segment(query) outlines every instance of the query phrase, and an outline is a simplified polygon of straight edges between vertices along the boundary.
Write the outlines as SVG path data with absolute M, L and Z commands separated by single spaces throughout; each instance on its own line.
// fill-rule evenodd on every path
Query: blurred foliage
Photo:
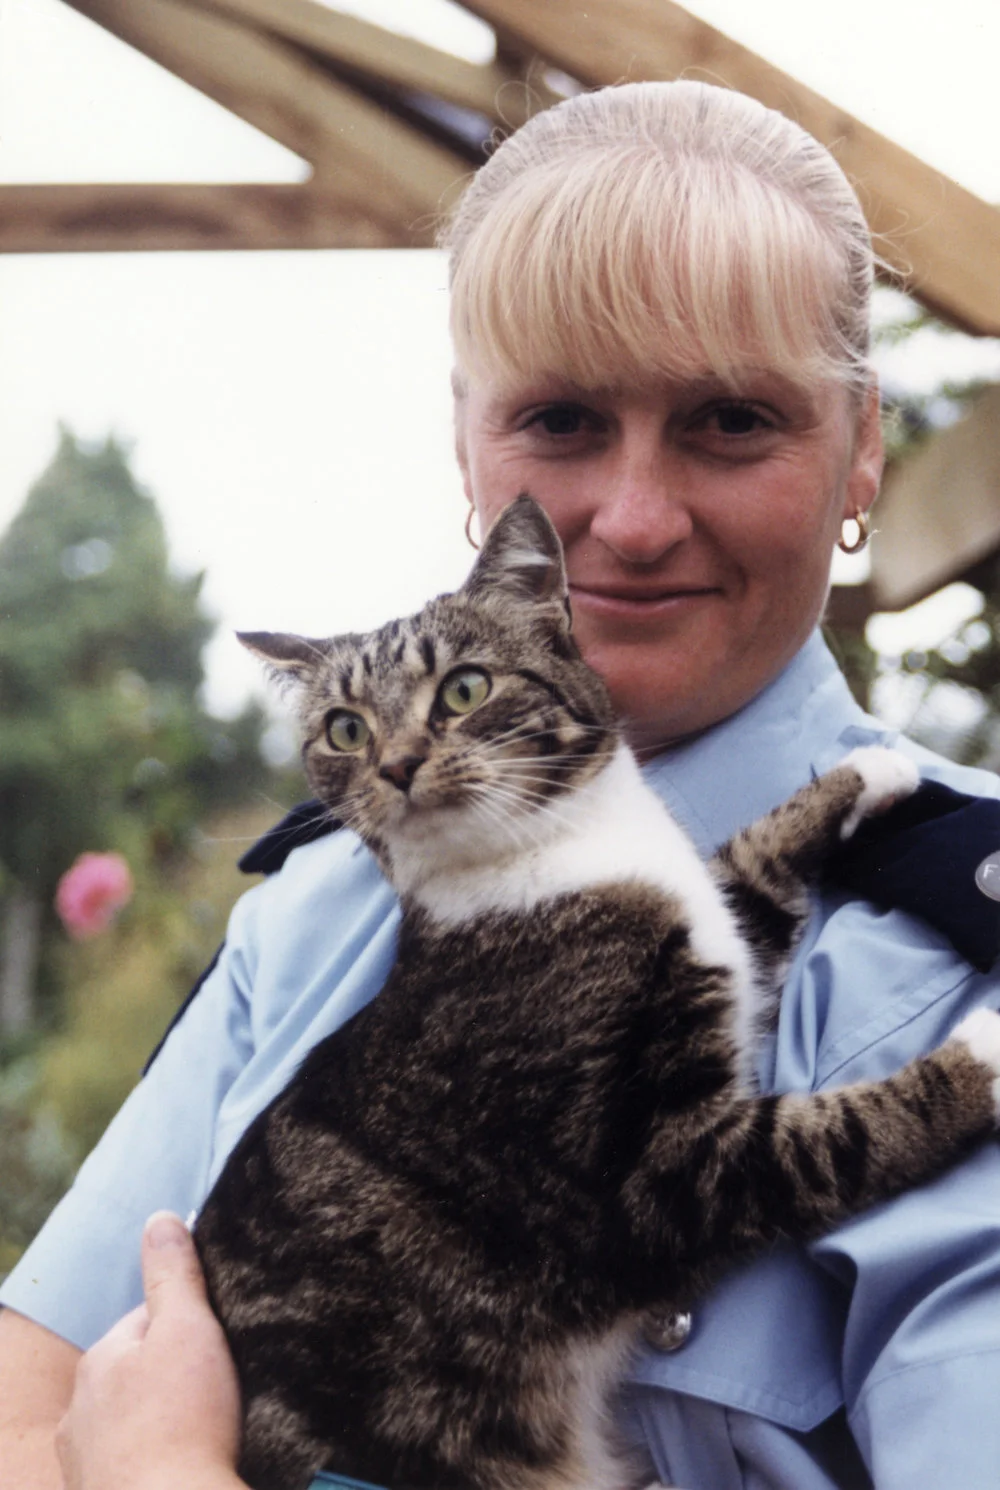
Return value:
M 899 657 L 878 653 L 863 633 L 846 628 L 825 627 L 825 634 L 855 696 L 862 706 L 888 718 L 915 740 L 959 762 L 1000 770 L 1000 558 L 993 558 L 963 578 L 979 592 L 982 602 L 980 613 L 959 623 L 930 648 L 909 650 Z M 960 417 L 984 386 L 982 378 L 942 379 L 931 391 L 883 393 L 883 423 L 887 462 L 904 461 L 938 431 Z M 875 345 L 896 344 L 929 329 L 946 330 L 930 313 L 916 304 L 876 330 Z
M 202 578 L 174 571 L 157 505 L 133 478 L 126 449 L 112 440 L 89 448 L 64 431 L 55 457 L 0 540 L 0 1276 L 37 1229 L 133 1084 L 176 1009 L 222 939 L 230 905 L 248 883 L 234 867 L 242 850 L 305 791 L 298 769 L 277 773 L 263 761 L 259 745 L 267 719 L 255 704 L 230 721 L 213 718 L 200 703 L 203 646 L 215 628 L 201 601 Z M 51 908 L 57 880 L 81 852 L 109 849 L 125 854 L 136 886 L 134 898 L 111 928 L 89 941 L 71 942 Z M 27 1022 L 9 1019 L 10 951 L 26 944 L 10 932 L 25 898 L 41 911 L 34 936 L 39 952 Z
M 873 703 L 872 697 L 874 685 L 879 675 L 879 657 L 867 641 L 863 632 L 835 627 L 828 623 L 822 627 L 824 637 L 844 676 L 856 701 L 867 710 L 871 710 Z
M 126 855 L 135 874 L 148 862 L 167 864 L 187 843 L 205 813 L 243 800 L 272 779 L 258 749 L 265 717 L 255 704 L 231 722 L 214 719 L 201 707 L 202 649 L 215 627 L 199 600 L 203 576 L 179 576 L 170 565 L 164 528 L 155 501 L 136 484 L 124 449 L 112 440 L 89 449 L 64 430 L 54 459 L 0 540 L 0 896 L 14 882 L 45 906 L 39 988 L 44 997 L 34 1016 L 57 1014 L 60 979 L 47 951 L 52 939 L 51 901 L 59 877 L 82 851 L 116 848 Z
M 907 649 L 899 658 L 883 658 L 873 690 L 875 702 L 890 698 L 895 719 L 911 737 L 961 763 L 1000 771 L 1000 557 L 993 557 L 966 579 L 982 599 L 978 612 L 958 623 L 932 647 Z
M 0 1070 L 0 1280 L 8 1272 L 69 1184 L 76 1166 L 62 1126 L 52 1114 L 36 1111 L 31 1100 L 35 1074 L 25 1061 Z
M 86 943 L 62 942 L 57 951 L 60 979 L 67 992 L 59 1030 L 24 1051 L 0 1071 L 0 1275 L 8 1270 L 70 1182 L 78 1166 L 129 1093 L 174 1014 L 223 939 L 229 910 L 239 894 L 255 881 L 238 873 L 237 857 L 276 819 L 277 806 L 266 804 L 213 818 L 206 832 L 195 836 L 188 854 L 169 871 L 146 872 L 132 902 L 109 932 Z

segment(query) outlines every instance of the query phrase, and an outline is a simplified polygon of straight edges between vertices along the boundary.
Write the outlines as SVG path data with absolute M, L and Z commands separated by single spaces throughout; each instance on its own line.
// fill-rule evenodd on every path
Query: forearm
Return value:
M 80 1352 L 63 1340 L 18 1314 L 5 1310 L 0 1313 L 0 1464 L 3 1468 L 3 1490 L 62 1490 L 63 1482 L 54 1444 L 56 1428 L 71 1398 L 75 1370 Z
M 186 1490 L 247 1490 L 246 1483 L 236 1475 L 235 1471 L 219 1466 L 206 1467 L 202 1465 L 184 1463 L 150 1466 L 149 1473 L 129 1480 L 128 1490 L 179 1490 L 179 1486 Z M 59 1480 L 57 1485 L 62 1486 L 63 1481 Z
M 54 1447 L 55 1425 L 20 1425 L 0 1420 L 0 1462 L 3 1466 L 3 1490 L 62 1490 L 63 1482 Z

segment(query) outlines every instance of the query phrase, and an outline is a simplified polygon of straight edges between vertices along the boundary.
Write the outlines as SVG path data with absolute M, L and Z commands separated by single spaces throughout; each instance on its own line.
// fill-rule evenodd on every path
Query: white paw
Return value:
M 986 1008 L 977 1008 L 967 1015 L 952 1032 L 950 1038 L 964 1043 L 975 1058 L 990 1068 L 994 1074 L 993 1088 L 994 1106 L 997 1121 L 1000 1122 L 1000 1014 Z
M 851 767 L 860 774 L 864 782 L 864 787 L 852 811 L 841 826 L 841 839 L 850 838 L 864 819 L 886 811 L 897 802 L 905 799 L 917 789 L 920 780 L 918 767 L 909 757 L 898 751 L 878 746 L 858 747 L 849 753 L 840 764 Z

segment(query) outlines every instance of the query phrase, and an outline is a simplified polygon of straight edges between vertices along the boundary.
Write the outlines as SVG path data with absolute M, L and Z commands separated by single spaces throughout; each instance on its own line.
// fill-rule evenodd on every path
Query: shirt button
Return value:
M 980 891 L 987 897 L 996 901 L 1000 901 L 1000 852 L 995 852 L 983 860 L 977 868 L 975 876 L 975 882 Z
M 655 1349 L 665 1352 L 673 1352 L 681 1348 L 689 1338 L 692 1327 L 692 1317 L 690 1313 L 684 1312 L 666 1311 L 662 1312 L 651 1312 L 645 1316 L 642 1333 L 647 1343 Z

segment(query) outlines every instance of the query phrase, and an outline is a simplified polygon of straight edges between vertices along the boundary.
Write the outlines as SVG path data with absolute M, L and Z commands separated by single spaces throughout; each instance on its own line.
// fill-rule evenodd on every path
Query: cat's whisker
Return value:
M 484 799 L 470 804 L 475 815 L 486 824 L 493 835 L 505 835 L 511 839 L 519 852 L 538 847 L 538 840 L 528 830 L 527 819 L 519 818 L 514 814 L 503 810 L 495 800 Z
M 480 809 L 489 809 L 497 825 L 517 835 L 520 842 L 528 842 L 535 848 L 542 841 L 537 833 L 532 831 L 532 819 L 535 815 L 533 809 L 525 803 L 524 799 L 514 794 L 505 793 L 492 786 L 482 786 L 477 789 L 475 799 L 471 798 Z
M 561 786 L 556 775 L 540 773 L 529 775 L 525 773 L 518 774 L 514 780 L 506 779 L 502 771 L 497 771 L 491 782 L 494 789 L 512 793 L 541 810 L 547 807 L 554 812 L 557 798 L 552 795 L 552 788 Z M 549 790 L 535 790 L 536 786 Z
M 534 767 L 533 770 L 516 768 L 512 770 L 507 770 L 507 763 L 501 762 L 495 764 L 494 768 L 497 780 L 505 781 L 512 785 L 539 783 L 546 784 L 551 787 L 563 784 L 560 775 L 561 757 L 550 758 L 551 768 L 548 772 L 540 770 L 541 759 L 526 764 Z
M 203 842 L 212 845 L 254 843 L 259 842 L 261 837 L 259 833 L 225 836 L 209 834 L 204 835 Z M 301 831 L 301 823 L 292 822 L 286 826 L 279 822 L 268 830 L 267 835 L 270 841 L 279 844 L 286 838 L 295 838 Z M 342 804 L 338 804 L 337 812 L 324 805 L 322 816 L 334 827 L 345 818 Z M 259 799 L 264 801 L 283 814 L 287 813 L 287 807 L 261 794 Z M 317 812 L 317 821 L 321 817 Z
M 505 752 L 491 752 L 487 755 L 491 765 L 508 768 L 512 771 L 537 769 L 543 766 L 550 769 L 561 768 L 567 770 L 581 766 L 588 766 L 599 769 L 602 762 L 591 753 L 561 751 L 554 753 L 534 752 L 530 754 L 511 755 Z
M 502 790 L 515 797 L 528 809 L 546 815 L 562 815 L 564 807 L 573 793 L 572 783 L 561 782 L 556 777 L 541 775 L 532 777 L 522 776 L 513 780 L 497 775 L 491 783 L 494 790 L 498 792 Z
M 532 711 L 531 724 L 528 719 L 514 720 L 504 729 L 491 736 L 490 744 L 501 744 L 514 738 L 534 739 L 551 732 L 551 719 L 565 718 L 558 709 L 553 708 L 551 715 L 546 717 L 550 722 L 544 724 L 540 721 L 536 711 Z M 574 732 L 581 734 L 597 734 L 608 735 L 610 731 L 607 725 L 590 725 L 574 720 L 571 726 Z
M 526 839 L 534 847 L 539 847 L 545 838 L 542 828 L 542 818 L 558 816 L 543 800 L 530 800 L 528 793 L 517 793 L 493 783 L 486 790 L 491 801 L 506 808 L 504 822 L 508 828 L 515 827 L 520 830 L 522 841 Z
M 516 740 L 528 742 L 551 735 L 552 727 L 527 730 L 515 725 L 506 731 L 492 737 L 488 743 L 490 749 L 502 746 Z M 608 727 L 590 726 L 574 722 L 572 727 L 574 734 L 586 735 L 597 734 L 605 736 L 609 735 Z

